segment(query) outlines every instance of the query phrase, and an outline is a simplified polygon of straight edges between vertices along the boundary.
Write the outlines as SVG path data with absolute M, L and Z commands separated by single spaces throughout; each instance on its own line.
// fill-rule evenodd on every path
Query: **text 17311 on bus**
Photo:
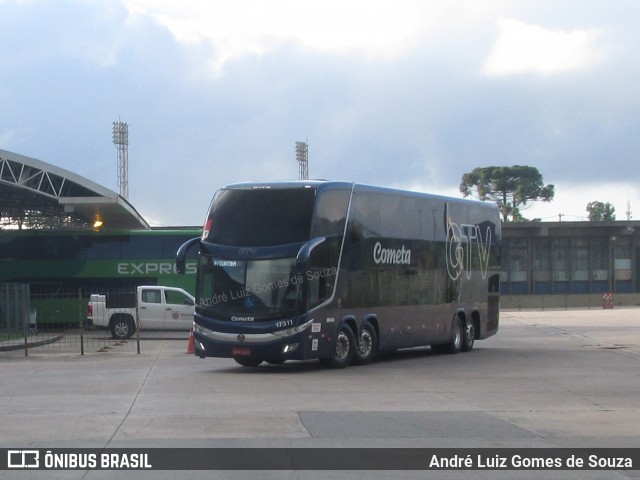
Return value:
M 231 357 L 243 366 L 256 366 L 264 361 L 275 364 L 290 360 L 317 359 L 331 367 L 370 363 L 378 353 L 430 344 L 433 351 L 454 353 L 471 350 L 475 342 L 497 333 L 499 320 L 499 250 L 501 231 L 497 206 L 488 203 L 340 182 L 315 181 L 311 182 L 248 183 L 232 185 L 219 190 L 212 200 L 201 237 L 183 243 L 177 254 L 178 272 L 184 269 L 187 250 L 198 247 L 196 303 L 194 318 L 195 354 L 201 357 Z

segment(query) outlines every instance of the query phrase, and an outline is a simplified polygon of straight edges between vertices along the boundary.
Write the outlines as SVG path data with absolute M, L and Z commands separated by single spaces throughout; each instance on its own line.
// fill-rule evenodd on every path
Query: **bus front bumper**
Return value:
M 313 357 L 305 347 L 305 342 L 308 338 L 308 331 L 313 320 L 305 323 L 305 324 L 276 332 L 260 333 L 238 333 L 218 332 L 196 324 L 194 331 L 195 355 L 201 357 L 216 357 L 225 358 L 246 357 L 257 358 L 265 360 L 274 359 L 284 359 L 301 360 Z

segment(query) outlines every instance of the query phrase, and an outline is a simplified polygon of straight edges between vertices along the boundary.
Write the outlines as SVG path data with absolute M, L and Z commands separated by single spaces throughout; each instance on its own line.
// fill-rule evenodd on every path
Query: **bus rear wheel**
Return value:
M 371 323 L 367 322 L 362 325 L 360 336 L 356 348 L 353 363 L 357 365 L 364 365 L 372 362 L 377 352 L 377 335 L 375 329 Z
M 322 363 L 326 366 L 332 368 L 344 368 L 350 364 L 355 354 L 356 348 L 356 344 L 355 337 L 351 329 L 347 325 L 342 325 L 337 335 L 335 348 L 333 356 L 327 359 L 323 359 Z
M 462 352 L 467 352 L 473 349 L 475 338 L 475 327 L 473 321 L 467 321 L 464 327 L 463 340 L 461 348 Z
M 459 353 L 462 349 L 464 333 L 461 319 L 456 316 L 452 322 L 450 340 L 444 344 L 434 345 L 430 346 L 432 350 L 437 353 L 445 353 L 454 354 Z

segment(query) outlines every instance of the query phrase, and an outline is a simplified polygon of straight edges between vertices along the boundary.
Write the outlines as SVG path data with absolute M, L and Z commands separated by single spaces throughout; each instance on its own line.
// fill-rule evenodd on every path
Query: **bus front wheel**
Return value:
M 323 364 L 331 368 L 344 368 L 350 364 L 356 352 L 356 342 L 355 337 L 351 329 L 347 325 L 342 325 L 337 335 L 334 353 L 332 357 L 323 360 Z

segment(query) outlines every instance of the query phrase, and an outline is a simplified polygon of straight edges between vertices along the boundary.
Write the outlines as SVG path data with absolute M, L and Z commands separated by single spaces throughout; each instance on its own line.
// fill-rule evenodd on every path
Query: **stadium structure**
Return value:
M 58 228 L 103 229 L 107 230 L 124 229 L 137 230 L 150 228 L 147 222 L 124 197 L 77 174 L 33 158 L 0 149 L 0 228 Z

